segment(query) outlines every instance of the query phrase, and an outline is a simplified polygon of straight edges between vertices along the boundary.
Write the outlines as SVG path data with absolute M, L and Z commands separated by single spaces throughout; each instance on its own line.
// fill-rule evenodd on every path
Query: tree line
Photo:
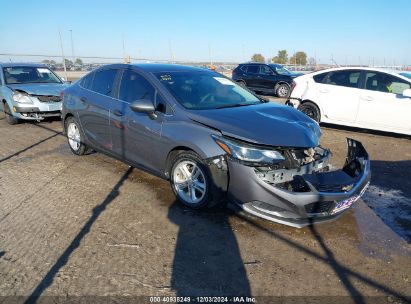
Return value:
M 66 66 L 79 65 L 83 65 L 83 61 L 79 58 L 77 58 L 74 62 L 66 58 L 65 60 L 65 64 Z M 52 60 L 48 60 L 46 59 L 42 61 L 42 63 L 47 64 L 53 65 L 57 64 L 56 61 Z
M 283 64 L 302 65 L 307 65 L 307 63 L 311 65 L 315 65 L 316 63 L 315 59 L 313 58 L 308 58 L 307 60 L 307 55 L 305 52 L 301 51 L 295 52 L 290 58 L 286 50 L 279 50 L 277 56 L 270 58 L 266 61 L 265 57 L 262 54 L 258 53 L 254 54 L 251 58 L 251 61 L 255 62 L 259 62 L 266 63 L 264 62 L 273 63 Z

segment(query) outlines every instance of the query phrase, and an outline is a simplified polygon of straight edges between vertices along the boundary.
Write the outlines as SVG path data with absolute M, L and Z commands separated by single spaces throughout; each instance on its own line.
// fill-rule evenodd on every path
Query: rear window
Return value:
M 83 88 L 90 89 L 92 88 L 92 84 L 94 76 L 94 73 L 90 73 L 81 80 L 80 84 Z
M 104 70 L 95 72 L 94 78 L 92 86 L 92 90 L 98 93 L 109 96 L 112 94 L 113 86 L 114 88 L 114 83 L 117 72 L 117 70 L 111 69 L 106 69 L 108 70 Z
M 351 70 L 353 71 L 341 71 L 331 72 L 331 74 L 325 79 L 325 83 L 327 84 L 346 87 L 357 88 L 359 87 L 359 81 L 361 73 L 362 72 L 355 70 Z
M 247 68 L 247 72 L 250 73 L 255 73 L 255 74 L 259 73 L 259 66 L 257 65 L 248 65 Z
M 314 76 L 313 77 L 314 81 L 318 83 L 324 83 L 325 79 L 329 73 L 320 73 L 322 74 L 318 74 Z

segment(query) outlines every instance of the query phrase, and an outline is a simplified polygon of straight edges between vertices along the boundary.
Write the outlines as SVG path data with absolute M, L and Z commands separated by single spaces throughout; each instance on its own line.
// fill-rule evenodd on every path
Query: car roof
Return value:
M 1 63 L 0 61 L 0 66 L 3 67 L 36 67 L 48 67 L 44 64 L 34 63 L 12 63 L 14 62 L 6 63 Z
M 178 72 L 201 71 L 211 71 L 203 68 L 174 64 L 149 63 L 142 63 L 138 64 L 116 64 L 104 65 L 98 68 L 136 68 L 139 70 L 150 73 L 163 72 Z
M 258 62 L 247 62 L 239 64 L 240 65 L 267 65 L 266 63 Z
M 304 75 L 305 76 L 312 76 L 320 74 L 326 72 L 340 71 L 349 70 L 360 70 L 369 71 L 380 72 L 392 75 L 398 77 L 399 77 L 405 80 L 410 81 L 410 79 L 400 74 L 405 72 L 407 71 L 396 71 L 398 70 L 393 71 L 388 69 L 381 68 L 367 67 L 355 66 L 351 66 L 353 67 L 342 67 L 325 69 L 311 73 Z

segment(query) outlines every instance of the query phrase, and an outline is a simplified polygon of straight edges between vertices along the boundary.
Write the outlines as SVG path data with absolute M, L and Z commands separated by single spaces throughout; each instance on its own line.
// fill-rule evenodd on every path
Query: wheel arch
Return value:
M 201 155 L 199 153 L 190 147 L 182 145 L 179 145 L 170 150 L 167 155 L 165 164 L 164 169 L 165 172 L 164 173 L 168 180 L 170 177 L 170 173 L 172 166 L 172 159 L 178 154 L 183 151 L 190 151 L 194 152 L 199 155 Z
M 313 104 L 318 108 L 320 117 L 320 123 L 322 120 L 323 111 L 322 109 L 318 103 L 310 99 L 305 99 L 301 101 L 299 106 L 303 105 L 303 104 L 308 102 Z

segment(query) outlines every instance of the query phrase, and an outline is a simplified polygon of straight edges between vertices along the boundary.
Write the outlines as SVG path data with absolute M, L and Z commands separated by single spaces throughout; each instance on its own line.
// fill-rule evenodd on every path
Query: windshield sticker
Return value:
M 161 81 L 172 81 L 172 77 L 169 75 L 161 75 L 160 77 Z
M 212 77 L 219 82 L 224 85 L 230 85 L 234 86 L 236 84 L 234 83 L 230 80 L 222 77 Z
M 37 71 L 40 73 L 50 73 L 52 72 L 48 69 L 44 68 L 37 68 Z

